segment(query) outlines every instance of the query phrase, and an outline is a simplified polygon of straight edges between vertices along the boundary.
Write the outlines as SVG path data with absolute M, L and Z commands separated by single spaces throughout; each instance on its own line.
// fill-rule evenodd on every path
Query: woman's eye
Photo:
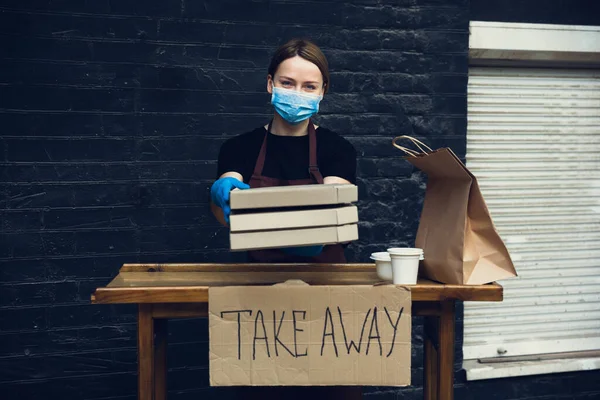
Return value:
M 306 87 L 307 89 L 312 91 L 315 90 L 316 90 L 316 86 L 312 85 L 307 85 Z
M 284 86 L 290 86 L 292 85 L 291 82 L 287 81 L 283 81 L 281 84 Z

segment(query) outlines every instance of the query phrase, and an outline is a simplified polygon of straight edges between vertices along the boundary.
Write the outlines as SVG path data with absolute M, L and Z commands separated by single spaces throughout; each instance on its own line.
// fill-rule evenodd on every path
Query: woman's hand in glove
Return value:
M 230 207 L 229 203 L 230 199 L 230 193 L 234 188 L 243 189 L 248 189 L 251 187 L 234 177 L 223 177 L 214 182 L 211 188 L 211 199 L 213 203 L 222 209 L 226 222 L 229 223 Z

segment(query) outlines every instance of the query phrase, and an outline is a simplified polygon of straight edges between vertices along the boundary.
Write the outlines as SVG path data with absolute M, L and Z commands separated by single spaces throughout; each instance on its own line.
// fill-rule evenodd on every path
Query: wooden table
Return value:
M 138 399 L 143 400 L 166 400 L 166 370 L 167 328 L 168 319 L 198 317 L 208 317 L 208 289 L 212 286 L 269 285 L 292 279 L 300 279 L 312 285 L 333 285 L 376 284 L 381 282 L 376 273 L 374 264 L 124 264 L 117 276 L 105 287 L 98 288 L 92 296 L 92 304 L 111 304 L 138 303 Z M 455 322 L 455 301 L 503 301 L 503 288 L 497 284 L 471 286 L 442 284 L 420 279 L 417 285 L 411 286 L 413 315 L 425 317 L 424 370 L 424 399 L 429 400 L 453 399 Z

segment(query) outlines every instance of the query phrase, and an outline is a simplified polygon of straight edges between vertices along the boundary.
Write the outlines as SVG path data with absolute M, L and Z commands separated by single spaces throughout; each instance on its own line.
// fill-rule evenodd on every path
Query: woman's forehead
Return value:
M 317 82 L 322 82 L 323 78 L 321 72 L 317 66 L 311 62 L 299 56 L 294 56 L 296 57 L 289 58 L 283 61 L 279 66 L 276 72 L 276 76 L 284 76 L 295 80 L 304 82 L 308 81 Z

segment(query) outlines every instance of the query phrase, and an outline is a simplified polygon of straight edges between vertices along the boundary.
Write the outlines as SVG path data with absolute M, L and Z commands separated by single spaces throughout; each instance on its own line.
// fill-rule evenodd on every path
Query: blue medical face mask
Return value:
M 273 86 L 271 102 L 279 115 L 285 120 L 291 124 L 297 124 L 311 117 L 319 111 L 319 104 L 322 99 L 322 96 L 313 94 L 304 93 L 289 89 L 278 88 Z

